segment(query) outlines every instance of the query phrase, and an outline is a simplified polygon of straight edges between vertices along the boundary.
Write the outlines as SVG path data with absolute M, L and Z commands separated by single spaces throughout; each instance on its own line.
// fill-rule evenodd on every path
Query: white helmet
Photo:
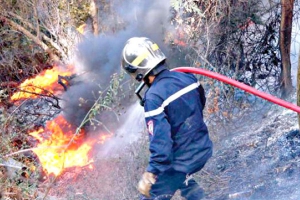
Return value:
M 136 80 L 141 81 L 152 71 L 153 71 L 156 66 L 160 63 L 166 59 L 166 57 L 157 44 L 152 42 L 149 38 L 143 37 L 133 37 L 127 41 L 123 49 L 122 54 L 122 60 L 121 65 L 124 70 Z M 153 75 L 155 75 L 159 72 L 154 73 Z

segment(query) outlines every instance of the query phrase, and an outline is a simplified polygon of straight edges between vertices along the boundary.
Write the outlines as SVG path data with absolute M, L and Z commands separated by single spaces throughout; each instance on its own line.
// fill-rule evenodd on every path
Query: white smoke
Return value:
M 117 155 L 123 151 L 125 146 L 133 143 L 137 141 L 142 135 L 143 134 L 145 134 L 145 130 L 146 126 L 145 127 L 144 112 L 143 107 L 139 105 L 138 101 L 137 103 L 134 104 L 128 107 L 127 112 L 128 113 L 124 115 L 120 121 L 121 125 L 115 132 L 113 137 L 107 140 L 101 148 L 101 149 L 98 153 L 97 157 L 100 158 L 104 156 L 107 157 L 108 155 L 111 156 Z

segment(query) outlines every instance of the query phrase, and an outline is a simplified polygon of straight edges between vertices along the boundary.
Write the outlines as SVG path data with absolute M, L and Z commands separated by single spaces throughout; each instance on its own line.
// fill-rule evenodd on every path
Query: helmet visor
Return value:
M 129 73 L 135 73 L 137 70 L 137 68 L 131 65 L 126 64 L 122 67 Z

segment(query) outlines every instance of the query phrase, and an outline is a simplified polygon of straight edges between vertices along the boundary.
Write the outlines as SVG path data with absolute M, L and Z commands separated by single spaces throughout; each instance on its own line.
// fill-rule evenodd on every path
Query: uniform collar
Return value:
M 170 71 L 167 69 L 164 70 L 157 75 L 156 76 L 151 86 L 154 84 L 155 84 L 160 80 L 166 76 L 168 74 L 169 74 Z

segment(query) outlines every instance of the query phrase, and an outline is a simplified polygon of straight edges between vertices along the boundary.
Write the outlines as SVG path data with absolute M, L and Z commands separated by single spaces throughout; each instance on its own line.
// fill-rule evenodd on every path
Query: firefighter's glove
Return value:
M 142 176 L 142 177 L 138 184 L 138 189 L 140 193 L 149 198 L 150 196 L 150 191 L 151 187 L 156 181 L 156 176 L 153 174 L 149 172 L 145 172 Z

